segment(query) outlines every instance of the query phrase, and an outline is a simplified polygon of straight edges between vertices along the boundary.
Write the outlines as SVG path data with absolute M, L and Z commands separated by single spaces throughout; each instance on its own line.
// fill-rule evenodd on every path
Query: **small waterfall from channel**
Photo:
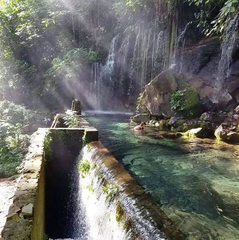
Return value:
M 223 89 L 223 85 L 225 81 L 229 78 L 231 71 L 232 56 L 233 50 L 238 32 L 237 32 L 239 24 L 239 12 L 231 21 L 228 26 L 225 32 L 225 40 L 222 44 L 221 49 L 221 58 L 219 62 L 217 75 L 215 83 L 216 93 L 214 97 L 214 101 L 215 103 L 219 103 L 221 99 L 225 97 L 228 98 L 232 98 L 231 97 L 228 92 L 224 92 Z
M 80 157 L 80 165 L 79 193 L 78 204 L 84 209 L 87 234 L 87 238 L 75 238 L 84 240 L 128 240 L 126 239 L 134 240 L 139 239 L 146 240 L 161 240 L 173 238 L 174 239 L 184 239 L 185 236 L 179 231 L 159 208 L 159 207 L 152 202 L 141 188 L 137 185 L 135 181 L 100 142 L 92 142 L 83 148 Z
M 51 132 L 48 138 L 51 142 L 49 154 L 46 155 L 45 184 L 46 182 L 45 203 L 45 234 L 52 240 L 140 240 L 160 240 L 171 239 L 180 240 L 185 239 L 185 235 L 181 232 L 144 190 L 140 187 L 132 177 L 116 159 L 110 153 L 100 142 L 94 141 L 83 147 L 84 142 L 82 140 L 85 131 L 72 130 L 72 133 L 64 129 L 59 131 Z

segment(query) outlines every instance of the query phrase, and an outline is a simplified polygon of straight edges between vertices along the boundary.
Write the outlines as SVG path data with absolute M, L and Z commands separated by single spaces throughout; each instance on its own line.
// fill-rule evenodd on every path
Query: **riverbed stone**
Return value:
M 131 122 L 132 120 L 133 122 L 138 124 L 142 122 L 148 122 L 150 119 L 150 115 L 146 113 L 144 114 L 138 114 L 130 118 Z

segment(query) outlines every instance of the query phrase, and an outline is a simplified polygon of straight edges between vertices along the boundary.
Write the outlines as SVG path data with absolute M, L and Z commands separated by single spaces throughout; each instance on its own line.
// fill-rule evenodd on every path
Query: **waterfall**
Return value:
M 100 100 L 102 95 L 100 94 L 101 92 L 101 80 L 100 76 L 101 70 L 102 67 L 100 63 L 95 63 L 92 65 L 91 76 L 91 80 L 92 78 L 91 85 L 91 92 L 93 92 L 94 99 L 92 99 L 92 102 L 94 102 L 94 107 L 95 105 L 96 109 L 100 109 L 101 107 L 101 100 Z
M 84 208 L 87 233 L 87 240 L 124 240 L 129 239 L 134 240 L 138 239 L 147 240 L 162 240 L 167 239 L 173 236 L 173 239 L 185 239 L 185 237 L 181 232 L 177 230 L 173 224 L 159 208 L 148 197 L 141 188 L 137 185 L 135 181 L 124 169 L 118 162 L 100 142 L 92 142 L 83 148 L 80 157 L 80 166 L 81 172 L 79 182 L 79 203 Z M 168 233 L 166 238 L 164 231 Z
M 216 90 L 216 94 L 214 97 L 214 102 L 216 103 L 220 102 L 221 97 L 230 97 L 229 93 L 223 91 L 223 85 L 225 81 L 229 78 L 231 71 L 232 54 L 237 34 L 237 32 L 239 21 L 239 14 L 237 14 L 231 21 L 226 29 L 225 34 L 225 40 L 222 44 L 221 49 L 221 58 L 219 62 L 217 75 L 215 84 Z
M 116 52 L 114 51 L 116 50 L 115 47 L 116 41 L 118 37 L 118 35 L 114 37 L 110 45 L 109 53 L 107 59 L 105 66 L 103 66 L 102 71 L 101 79 L 102 78 L 106 77 L 105 76 L 110 78 L 111 82 L 112 80 L 112 73 L 114 69 L 115 59 Z
M 139 21 L 127 28 L 112 39 L 106 63 L 104 66 L 94 66 L 92 81 L 94 81 L 92 90 L 96 97 L 97 107 L 100 110 L 120 108 L 125 111 L 124 107 L 129 107 L 131 103 L 135 102 L 138 95 L 144 89 L 145 85 L 167 67 L 168 63 L 167 48 L 165 43 L 167 40 L 167 35 L 157 21 L 153 23 L 146 23 L 143 21 Z M 95 75 L 97 74 L 101 75 L 98 77 Z
M 126 35 L 125 39 L 122 42 L 120 49 L 118 53 L 118 57 L 117 61 L 120 68 L 119 79 L 119 85 L 118 89 L 119 93 L 119 96 L 122 96 L 124 92 L 125 82 L 124 83 L 126 75 L 127 74 L 129 69 L 128 68 L 127 62 L 129 50 L 130 39 L 130 35 Z
M 175 41 L 174 52 L 171 67 L 169 68 L 173 68 L 174 65 L 180 73 L 181 71 L 182 73 L 183 63 L 184 51 L 186 39 L 185 36 L 189 26 L 193 23 L 192 22 L 188 22 L 185 26 L 182 32 L 180 33 Z M 181 48 L 180 50 L 178 49 Z
M 88 239 L 97 240 L 101 239 L 108 240 L 121 240 L 130 239 L 130 231 L 128 234 L 126 231 L 123 224 L 117 221 L 117 203 L 113 200 L 108 199 L 107 194 L 103 191 L 104 187 L 102 179 L 99 178 L 95 169 L 85 176 L 80 178 L 81 191 L 80 200 L 85 207 L 86 217 L 86 221 L 88 225 L 89 232 L 88 233 Z M 94 164 L 91 160 L 89 164 Z
M 115 63 L 116 55 L 116 43 L 118 38 L 117 34 L 112 40 L 110 45 L 109 52 L 106 62 L 107 63 L 103 66 L 99 63 L 94 63 L 92 72 L 91 77 L 93 83 L 92 84 L 92 90 L 90 90 L 94 93 L 95 99 L 95 105 L 97 109 L 101 109 L 104 108 L 105 103 L 110 99 L 114 95 L 112 95 L 114 87 L 114 77 L 113 79 Z

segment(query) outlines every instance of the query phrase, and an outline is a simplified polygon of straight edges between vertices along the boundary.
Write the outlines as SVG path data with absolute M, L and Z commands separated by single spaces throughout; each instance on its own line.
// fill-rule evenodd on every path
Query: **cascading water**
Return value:
M 108 100 L 107 97 L 111 99 L 113 95 L 112 95 L 114 88 L 114 72 L 116 53 L 116 45 L 118 37 L 118 35 L 113 38 L 113 39 L 110 45 L 109 53 L 106 62 L 107 63 L 103 66 L 99 63 L 94 63 L 92 67 L 91 76 L 91 92 L 93 93 L 94 99 L 91 101 L 95 103 L 94 105 L 96 109 L 104 109 L 106 104 Z
M 121 240 L 130 239 L 130 232 L 128 233 L 124 230 L 124 225 L 117 221 L 117 206 L 114 200 L 111 203 L 109 198 L 108 200 L 108 196 L 103 190 L 104 188 L 103 181 L 98 175 L 96 169 L 92 169 L 90 173 L 80 178 L 81 191 L 80 192 L 80 198 L 79 200 L 85 209 L 86 215 L 86 221 L 88 225 L 88 240 L 97 240 L 101 239 L 108 240 Z M 94 163 L 89 157 L 89 164 L 93 165 Z
M 125 106 L 129 105 L 132 100 L 138 96 L 139 92 L 143 90 L 146 84 L 152 79 L 161 71 L 166 67 L 168 61 L 166 51 L 167 53 L 167 47 L 165 43 L 167 39 L 165 32 L 159 27 L 157 21 L 150 25 L 145 24 L 143 21 L 138 21 L 135 25 L 127 28 L 112 39 L 106 63 L 104 66 L 99 67 L 99 64 L 93 67 L 92 81 L 94 82 L 92 89 L 93 92 L 96 96 L 98 109 L 114 109 L 114 107 L 119 108 L 119 102 Z M 100 71 L 99 78 L 95 75 Z
M 129 174 L 100 142 L 95 141 L 88 144 L 82 149 L 84 131 L 80 130 L 64 130 L 52 131 L 47 137 L 45 176 L 46 189 L 45 194 L 45 234 L 52 240 L 129 240 L 134 240 L 138 239 L 147 240 L 160 240 L 173 238 L 179 240 L 184 239 L 184 235 L 180 232 L 159 208 L 149 197 Z
M 118 54 L 119 55 L 117 60 L 118 64 L 120 67 L 120 71 L 119 75 L 118 86 L 119 96 L 122 96 L 124 92 L 125 80 L 125 76 L 128 72 L 128 67 L 127 62 L 129 50 L 130 40 L 130 35 L 126 35 L 125 39 L 123 40 L 119 51 Z
M 114 37 L 111 43 L 109 51 L 109 56 L 108 54 L 107 60 L 105 66 L 102 67 L 101 78 L 104 79 L 105 77 L 109 78 L 110 81 L 112 81 L 112 73 L 114 69 L 115 60 L 116 50 L 115 46 L 117 38 L 118 38 L 118 35 Z
M 183 62 L 184 55 L 184 51 L 186 40 L 185 36 L 189 26 L 193 23 L 192 22 L 188 22 L 185 26 L 183 30 L 179 35 L 175 41 L 174 52 L 172 60 L 172 62 L 171 66 L 175 66 L 177 68 L 178 72 L 182 72 Z
M 94 96 L 94 99 L 92 101 L 94 102 L 94 106 L 98 109 L 100 109 L 101 108 L 100 103 L 101 102 L 100 99 L 102 95 L 101 94 L 101 82 L 100 75 L 101 69 L 102 67 L 100 63 L 94 63 L 92 66 L 91 76 L 93 80 L 91 83 L 91 92 L 92 92 L 96 93 L 92 96 Z
M 181 240 L 185 237 L 181 232 L 177 230 L 169 219 L 165 215 L 148 197 L 136 183 L 134 180 L 100 142 L 93 142 L 84 148 L 81 153 L 80 161 L 83 171 L 81 173 L 79 185 L 81 186 L 80 191 L 80 203 L 84 206 L 86 218 L 86 222 L 88 231 L 88 240 L 124 240 L 128 239 L 133 240 L 139 239 L 150 240 L 162 240 L 170 238 Z M 88 165 L 88 172 L 84 171 Z
M 216 89 L 216 93 L 214 97 L 214 102 L 217 103 L 221 102 L 221 99 L 225 98 L 229 98 L 230 99 L 231 97 L 228 92 L 223 91 L 223 85 L 225 81 L 229 78 L 231 72 L 231 68 L 232 56 L 234 46 L 238 32 L 237 32 L 239 21 L 239 14 L 237 14 L 231 21 L 228 26 L 225 32 L 225 40 L 222 45 L 221 56 L 221 58 L 219 62 L 217 75 L 215 85 Z

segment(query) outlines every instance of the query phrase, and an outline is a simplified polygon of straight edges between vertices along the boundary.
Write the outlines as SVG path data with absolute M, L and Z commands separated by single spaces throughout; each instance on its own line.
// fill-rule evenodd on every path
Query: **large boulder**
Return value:
M 164 71 L 160 74 L 148 84 L 146 85 L 145 89 L 140 98 L 138 109 L 139 112 L 147 112 L 151 114 L 152 115 L 161 115 L 170 116 L 172 113 L 172 111 L 170 103 L 171 99 L 171 95 L 176 91 L 178 86 L 177 81 L 172 70 L 167 70 L 165 71 Z
M 145 113 L 147 114 L 138 114 L 130 118 L 132 122 L 137 123 L 147 122 L 151 119 L 150 118 L 149 114 Z
M 193 86 L 184 81 L 185 77 L 183 74 L 177 74 L 171 69 L 164 71 L 160 74 L 147 85 L 146 86 L 144 92 L 140 95 L 139 103 L 137 109 L 139 113 L 148 113 L 151 115 L 164 116 L 162 117 L 170 118 L 174 112 L 178 112 L 182 115 L 189 117 L 188 115 L 194 115 L 199 110 L 200 101 L 200 97 L 197 89 Z

